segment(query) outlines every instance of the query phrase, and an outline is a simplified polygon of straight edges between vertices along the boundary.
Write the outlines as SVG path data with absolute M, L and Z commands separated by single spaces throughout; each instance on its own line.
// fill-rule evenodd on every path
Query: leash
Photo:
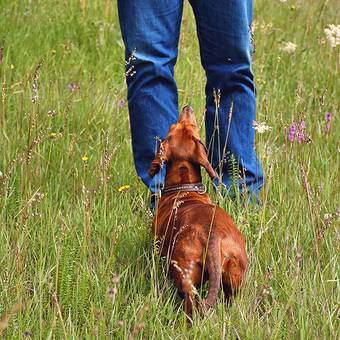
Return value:
M 158 199 L 159 199 L 164 196 L 170 194 L 183 191 L 195 191 L 199 193 L 200 194 L 204 194 L 206 191 L 206 187 L 204 183 L 198 183 L 196 184 L 186 184 L 175 186 L 168 187 L 164 189 L 160 190 L 158 190 Z

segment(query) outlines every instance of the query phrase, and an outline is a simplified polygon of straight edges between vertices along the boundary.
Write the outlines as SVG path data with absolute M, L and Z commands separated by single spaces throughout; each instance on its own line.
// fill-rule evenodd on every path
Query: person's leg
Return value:
M 183 0 L 166 0 L 162 1 L 152 0 L 118 0 L 118 8 L 120 24 L 125 47 L 125 56 L 128 61 L 134 51 L 133 58 L 125 68 L 131 72 L 126 78 L 128 86 L 128 100 L 134 160 L 137 173 L 145 184 L 154 192 L 155 186 L 159 179 L 151 180 L 148 174 L 149 169 L 155 155 L 156 136 L 162 139 L 166 137 L 170 125 L 176 123 L 178 116 L 178 98 L 177 87 L 173 76 L 178 50 L 178 44 L 183 7 Z M 163 180 L 164 170 L 161 175 Z
M 263 184 L 263 172 L 259 161 L 254 150 L 254 141 L 255 131 L 252 127 L 252 123 L 255 118 L 255 90 L 251 68 L 252 53 L 250 26 L 252 19 L 252 0 L 190 0 L 195 14 L 201 53 L 201 60 L 207 76 L 206 93 L 206 136 L 213 167 L 219 172 L 219 164 L 223 164 L 222 171 L 222 182 L 229 189 L 231 185 L 230 173 L 230 157 L 232 153 L 240 166 L 241 174 L 245 173 L 247 186 L 249 193 L 257 195 L 259 189 Z M 218 121 L 215 116 L 216 106 L 214 99 L 214 89 L 220 90 L 220 106 L 218 110 Z M 229 113 L 233 102 L 233 106 L 230 130 L 228 135 Z M 227 138 L 225 154 L 222 154 Z M 239 189 L 242 193 L 242 186 L 239 182 Z M 221 159 L 229 159 L 225 162 L 221 163 Z

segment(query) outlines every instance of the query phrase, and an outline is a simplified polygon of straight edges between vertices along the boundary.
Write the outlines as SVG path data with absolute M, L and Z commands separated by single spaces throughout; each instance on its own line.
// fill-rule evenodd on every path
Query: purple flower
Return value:
M 327 133 L 330 129 L 330 122 L 334 119 L 331 114 L 332 113 L 327 113 L 327 117 L 323 119 L 327 121 L 326 128 Z
M 118 103 L 118 107 L 119 105 L 120 109 L 124 109 L 123 108 L 125 104 L 125 100 L 124 99 L 120 99 Z
M 290 131 L 288 132 L 289 134 L 288 139 L 292 141 L 290 142 L 293 142 L 295 137 L 295 134 L 296 130 L 295 125 L 291 125 L 290 127 Z
M 308 135 L 305 132 L 306 127 L 305 125 L 305 121 L 301 120 L 300 120 L 298 124 L 292 125 L 291 124 L 288 138 L 292 143 L 295 139 L 296 140 L 300 143 L 302 142 L 303 144 L 306 140 L 306 138 L 304 138 Z
M 332 113 L 327 113 L 327 118 L 324 119 L 327 119 L 329 121 L 333 120 L 333 118 L 331 114 Z
M 74 82 L 71 82 L 68 87 L 70 88 L 71 92 L 73 92 L 75 88 Z
M 306 128 L 305 123 L 305 121 L 300 120 L 298 126 L 298 134 L 297 136 L 299 144 L 301 142 L 305 143 L 303 142 L 305 142 L 305 137 L 308 135 L 304 132 Z

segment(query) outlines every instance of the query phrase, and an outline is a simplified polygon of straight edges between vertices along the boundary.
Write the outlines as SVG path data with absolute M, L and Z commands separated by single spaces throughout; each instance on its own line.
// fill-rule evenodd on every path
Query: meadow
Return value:
M 244 288 L 227 310 L 221 294 L 210 313 L 188 324 L 171 277 L 165 275 L 167 263 L 161 260 L 151 234 L 152 215 L 147 204 L 149 193 L 136 174 L 132 155 L 124 69 L 124 48 L 120 33 L 116 3 L 108 0 L 78 1 L 2 0 L 0 4 L 0 76 L 2 89 L 0 111 L 0 339 L 321 339 L 340 339 L 340 120 L 339 113 L 340 17 L 339 2 L 335 0 L 272 0 L 255 0 L 253 29 L 255 50 L 253 64 L 257 94 L 256 121 L 272 128 L 265 131 L 257 126 L 255 147 L 264 169 L 266 182 L 261 192 L 260 206 L 237 204 L 228 197 L 219 197 L 218 204 L 230 214 L 246 239 L 249 266 Z M 174 70 L 180 96 L 179 108 L 189 101 L 195 111 L 202 137 L 204 135 L 205 75 L 201 67 L 193 14 L 189 4 L 185 1 L 178 61 Z M 205 174 L 204 179 L 213 200 L 217 195 Z M 327 28 L 337 30 L 338 38 L 332 40 Z M 207 289 L 205 285 L 198 293 L 204 298 Z

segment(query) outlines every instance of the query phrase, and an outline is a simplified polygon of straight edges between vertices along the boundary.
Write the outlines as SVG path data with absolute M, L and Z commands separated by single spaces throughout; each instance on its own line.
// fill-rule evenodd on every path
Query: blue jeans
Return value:
M 205 90 L 206 94 L 206 116 L 205 120 L 206 140 L 212 165 L 222 176 L 222 182 L 228 190 L 231 186 L 230 171 L 230 154 L 234 155 L 242 174 L 244 173 L 248 192 L 257 196 L 258 191 L 263 184 L 263 172 L 259 161 L 254 150 L 254 141 L 255 131 L 252 127 L 252 122 L 255 118 L 255 90 L 251 68 L 252 50 L 249 27 L 252 21 L 252 0 L 189 0 L 195 14 L 200 49 L 201 63 L 206 73 L 207 81 Z M 179 113 L 177 88 L 174 78 L 174 68 L 178 53 L 178 46 L 183 7 L 183 0 L 117 0 L 120 24 L 125 47 L 125 56 L 127 61 L 135 49 L 134 57 L 126 67 L 131 73 L 126 77 L 128 88 L 128 99 L 134 160 L 137 173 L 145 184 L 154 192 L 156 183 L 163 182 L 164 171 L 152 181 L 147 174 L 156 151 L 156 136 L 163 140 L 166 136 L 170 125 L 177 122 Z M 216 107 L 214 100 L 214 89 L 220 89 L 220 106 L 218 110 L 218 121 L 215 117 Z M 226 142 L 229 120 L 229 112 L 233 101 L 233 109 L 229 134 Z M 239 189 L 242 193 L 242 183 L 238 181 Z

